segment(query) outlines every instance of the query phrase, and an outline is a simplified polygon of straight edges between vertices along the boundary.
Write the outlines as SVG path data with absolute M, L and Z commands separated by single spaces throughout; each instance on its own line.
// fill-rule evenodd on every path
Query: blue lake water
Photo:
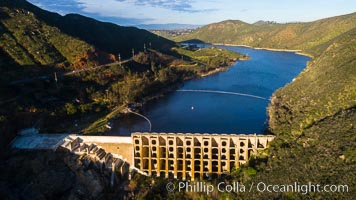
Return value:
M 152 124 L 152 132 L 213 133 L 261 133 L 267 126 L 267 120 L 266 109 L 269 103 L 269 99 L 274 91 L 290 82 L 304 69 L 309 58 L 289 52 L 283 52 L 251 49 L 251 48 L 231 46 L 218 46 L 220 47 L 241 53 L 249 56 L 251 60 L 239 61 L 226 71 L 202 78 L 188 81 L 178 90 L 207 90 L 233 92 L 254 95 L 266 98 L 267 100 L 244 96 L 229 94 L 213 93 L 191 92 L 171 92 L 164 97 L 147 103 L 142 110 L 142 114 L 149 118 Z M 130 135 L 131 132 L 140 131 L 149 131 L 149 123 L 143 118 L 132 114 L 128 114 L 116 120 L 113 124 L 113 129 L 107 134 L 114 135 Z

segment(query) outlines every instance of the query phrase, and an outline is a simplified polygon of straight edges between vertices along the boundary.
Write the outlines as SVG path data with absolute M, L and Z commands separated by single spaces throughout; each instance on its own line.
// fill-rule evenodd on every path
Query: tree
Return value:
M 157 68 L 154 61 L 151 61 L 151 70 L 154 74 L 156 77 L 157 72 Z
M 67 115 L 73 115 L 77 113 L 77 110 L 75 106 L 71 103 L 66 103 L 65 106 L 66 111 Z

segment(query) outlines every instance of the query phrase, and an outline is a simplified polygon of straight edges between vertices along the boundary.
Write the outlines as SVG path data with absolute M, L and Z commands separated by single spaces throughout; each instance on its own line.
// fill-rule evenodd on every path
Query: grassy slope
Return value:
M 131 52 L 133 48 L 137 52 L 143 50 L 144 44 L 149 48 L 165 51 L 174 46 L 174 42 L 159 37 L 147 31 L 131 27 L 122 27 L 114 24 L 101 22 L 76 14 L 70 14 L 62 17 L 58 14 L 43 10 L 23 0 L 5 0 L 0 2 L 0 47 L 19 64 L 24 65 L 49 65 L 70 63 L 74 64 L 83 58 L 86 59 L 88 52 L 110 53 L 116 55 L 120 53 L 122 59 L 132 56 Z
M 64 16 L 41 9 L 23 0 L 4 0 L 4 4 L 8 7 L 12 8 L 21 9 L 34 13 L 38 19 L 51 26 L 59 28 L 63 33 L 77 38 L 89 44 L 94 46 L 102 51 L 116 55 L 120 53 L 122 58 L 126 58 L 132 56 L 131 52 L 133 48 L 137 52 L 143 50 L 145 43 L 148 48 L 153 48 L 160 51 L 167 50 L 174 45 L 174 42 L 157 36 L 147 31 L 133 27 L 125 27 L 110 23 L 101 22 L 87 17 L 76 14 L 69 14 Z
M 60 32 L 58 28 L 50 26 L 38 19 L 38 17 L 32 13 L 21 9 L 12 9 L 1 5 L 1 31 L 2 33 L 0 43 L 2 49 L 20 65 L 54 65 L 68 61 L 70 63 L 75 63 L 81 55 L 93 49 L 93 47 L 86 43 L 75 38 Z
M 220 49 L 215 47 L 198 49 L 180 48 L 173 48 L 172 50 L 181 55 L 182 55 L 183 60 L 191 62 L 185 62 L 181 65 L 179 67 L 183 69 L 191 70 L 199 74 L 205 73 L 212 70 L 216 69 L 218 67 L 226 67 L 230 65 L 237 60 L 247 59 L 247 57 L 238 53 L 229 51 L 224 49 Z
M 278 134 L 282 134 L 282 132 L 291 132 L 296 135 L 299 135 L 301 131 L 328 116 L 331 116 L 341 110 L 347 109 L 356 105 L 356 62 L 355 58 L 356 46 L 356 28 L 336 38 L 332 43 L 319 57 L 315 58 L 301 74 L 296 78 L 294 82 L 279 90 L 273 96 L 269 112 L 270 119 L 270 126 L 273 131 Z
M 323 50 L 324 44 L 337 36 L 350 30 L 356 25 L 356 13 L 324 19 L 308 23 L 271 24 L 257 25 L 249 24 L 236 20 L 225 21 L 208 25 L 201 28 L 191 34 L 175 38 L 176 41 L 182 41 L 192 39 L 197 39 L 213 43 L 221 43 L 243 45 L 247 45 L 255 47 L 274 48 L 299 50 L 303 50 L 314 55 L 318 55 Z
M 309 128 L 303 130 L 303 134 L 298 137 L 293 139 L 289 139 L 280 135 L 270 148 L 270 152 L 269 159 L 266 166 L 255 176 L 250 179 L 247 184 L 263 182 L 270 185 L 293 184 L 297 182 L 300 184 L 308 184 L 308 183 L 324 185 L 348 185 L 350 192 L 320 193 L 310 193 L 306 195 L 299 193 L 258 193 L 260 192 L 249 193 L 243 199 L 351 199 L 356 196 L 355 189 L 356 159 L 355 154 L 356 129 L 354 124 L 356 120 L 356 109 L 354 108 L 339 112 L 332 116 L 325 118 Z
M 132 55 L 132 49 L 135 49 L 136 53 L 143 50 L 144 42 L 148 48 L 156 49 L 159 51 L 164 51 L 169 47 L 174 46 L 174 42 L 159 37 L 147 31 L 129 27 L 122 27 L 114 24 L 101 22 L 83 16 L 72 14 L 64 16 L 44 10 L 35 6 L 24 0 L 4 0 L 0 2 L 0 47 L 1 53 L 0 72 L 4 75 L 0 77 L 0 82 L 5 83 L 10 81 L 39 76 L 42 74 L 50 74 L 54 71 L 59 72 L 63 70 L 72 70 L 76 68 L 83 68 L 105 63 L 113 62 L 120 52 L 122 60 Z
M 0 65 L 0 71 L 2 74 L 0 82 L 5 84 L 12 81 L 31 77 L 35 77 L 44 74 L 50 74 L 54 71 L 59 72 L 63 70 L 72 70 L 78 67 L 85 67 L 88 65 L 95 65 L 103 62 L 90 55 L 95 53 L 96 49 L 95 47 L 79 39 L 64 33 L 56 27 L 49 25 L 40 19 L 36 14 L 24 9 L 8 6 L 6 1 L 0 2 L 0 48 L 2 52 L 3 59 Z M 100 53 L 100 57 L 108 57 L 107 53 Z
M 305 196 L 296 193 L 292 194 L 283 194 L 284 197 L 303 198 L 313 198 L 317 196 L 338 198 L 343 198 L 355 196 L 356 152 L 355 146 L 356 136 L 356 129 L 355 125 L 356 119 L 356 64 L 355 60 L 356 40 L 356 28 L 336 38 L 329 47 L 318 57 L 290 84 L 276 92 L 268 109 L 270 120 L 270 130 L 278 136 L 270 149 L 269 160 L 266 167 L 251 180 L 255 182 L 263 181 L 270 184 L 289 184 L 295 181 L 302 183 L 312 182 L 324 185 L 329 184 L 348 184 L 350 193 L 312 193 Z M 267 199 L 281 198 L 281 194 L 271 194 L 263 197 Z M 261 194 L 255 193 L 255 197 L 261 198 Z

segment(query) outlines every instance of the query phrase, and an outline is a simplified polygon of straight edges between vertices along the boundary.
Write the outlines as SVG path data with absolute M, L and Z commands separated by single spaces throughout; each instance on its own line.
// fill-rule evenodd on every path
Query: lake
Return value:
M 211 75 L 203 78 L 186 81 L 182 87 L 177 90 L 184 90 L 171 92 L 162 98 L 148 102 L 143 108 L 141 113 L 151 121 L 152 125 L 152 132 L 195 133 L 231 133 L 258 134 L 263 132 L 267 126 L 267 120 L 266 109 L 269 103 L 269 100 L 274 91 L 292 81 L 306 66 L 309 57 L 295 54 L 291 52 L 287 52 L 260 50 L 245 47 L 229 46 L 219 46 L 219 47 L 238 52 L 249 56 L 250 60 L 236 62 L 235 64 L 226 71 Z M 126 136 L 136 131 L 143 132 L 149 131 L 149 123 L 142 117 L 132 114 L 127 114 L 112 122 L 113 129 L 106 134 L 111 135 L 122 135 Z M 264 97 L 262 98 L 257 98 L 253 96 Z

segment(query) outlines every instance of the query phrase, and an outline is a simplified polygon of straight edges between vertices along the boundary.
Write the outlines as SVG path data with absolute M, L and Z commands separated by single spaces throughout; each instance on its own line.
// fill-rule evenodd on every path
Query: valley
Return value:
M 269 22 L 248 23 L 238 20 L 227 20 L 206 25 L 178 36 L 174 33 L 157 35 L 146 30 L 104 22 L 78 14 L 59 14 L 45 10 L 24 0 L 1 0 L 0 8 L 0 197 L 8 199 L 214 199 L 351 199 L 355 196 L 356 152 L 356 59 L 356 13 L 347 14 L 308 22 L 279 23 Z M 216 191 L 209 194 L 201 192 L 170 190 L 172 185 L 178 188 L 180 180 L 154 176 L 148 177 L 135 174 L 129 178 L 120 174 L 114 177 L 117 183 L 116 187 L 110 187 L 111 174 L 103 172 L 88 161 L 86 156 L 79 156 L 61 148 L 56 151 L 11 149 L 10 144 L 19 132 L 37 130 L 41 133 L 66 133 L 84 135 L 120 135 L 122 121 L 128 126 L 123 135 L 137 131 L 147 131 L 147 122 L 124 113 L 128 110 L 152 117 L 154 132 L 186 132 L 233 133 L 237 131 L 247 133 L 267 134 L 274 138 L 252 155 L 247 153 L 254 148 L 250 143 L 229 143 L 231 155 L 248 154 L 249 159 L 215 179 L 202 178 L 205 183 L 216 185 L 222 181 L 226 183 L 238 182 L 245 185 L 253 185 L 261 182 L 273 185 L 290 184 L 297 182 L 302 184 L 347 185 L 350 189 L 346 192 L 319 192 L 311 190 L 305 194 L 298 192 L 251 192 L 233 193 Z M 183 140 L 177 146 L 168 133 L 160 144 L 153 144 L 145 137 L 135 146 L 145 148 L 146 152 L 136 150 L 136 158 L 145 159 L 148 170 L 152 170 L 150 152 L 157 146 L 166 152 L 167 163 L 171 162 L 178 154 L 169 158 L 169 153 L 177 151 L 166 149 L 170 144 L 183 148 Z M 203 134 L 196 135 L 197 139 L 187 138 L 185 150 L 192 147 L 197 158 L 206 159 L 200 141 L 205 141 Z M 201 13 L 186 7 L 172 7 L 183 12 Z M 221 144 L 211 144 L 211 151 L 217 147 L 226 153 L 226 149 L 220 147 L 224 141 L 217 139 Z M 238 152 L 237 146 L 246 146 Z M 202 172 L 204 167 L 193 170 Z M 228 134 L 222 138 L 229 140 Z

